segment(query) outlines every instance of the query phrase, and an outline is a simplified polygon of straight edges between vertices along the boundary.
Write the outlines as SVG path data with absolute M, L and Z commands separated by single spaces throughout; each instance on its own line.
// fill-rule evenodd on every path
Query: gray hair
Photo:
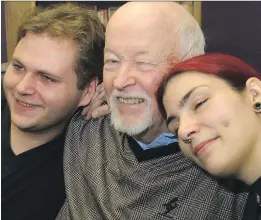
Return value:
M 179 39 L 179 43 L 175 46 L 177 46 L 177 51 L 181 52 L 180 53 L 181 61 L 183 61 L 192 57 L 204 54 L 205 52 L 205 40 L 204 35 L 197 21 L 192 17 L 191 19 L 188 19 L 184 21 L 181 21 L 177 30 L 177 38 Z

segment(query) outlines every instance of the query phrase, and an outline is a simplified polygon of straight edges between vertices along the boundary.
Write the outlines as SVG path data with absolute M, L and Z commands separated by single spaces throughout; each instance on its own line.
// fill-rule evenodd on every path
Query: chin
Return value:
M 135 118 L 135 122 L 132 117 L 132 119 L 124 120 L 122 116 L 122 118 L 116 117 L 115 118 L 113 114 L 111 116 L 111 120 L 113 125 L 115 129 L 119 131 L 127 134 L 131 136 L 140 134 L 150 127 L 152 123 L 152 120 L 146 119 Z
M 33 132 L 34 130 L 34 126 L 30 125 L 26 125 L 13 123 L 20 131 L 27 132 Z
M 12 120 L 12 124 L 16 126 L 19 130 L 26 132 L 31 132 L 35 130 L 36 129 L 37 131 L 37 122 L 34 120 L 18 120 L 17 118 L 13 117 Z
M 31 126 L 30 125 L 27 120 L 27 122 L 26 122 L 19 120 L 15 120 L 13 117 L 11 120 L 11 123 L 20 129 L 20 128 L 23 129 L 24 129 Z
M 215 176 L 223 178 L 228 177 L 233 175 L 233 174 L 227 166 L 220 164 L 212 164 L 208 166 L 205 166 L 204 169 L 211 174 Z

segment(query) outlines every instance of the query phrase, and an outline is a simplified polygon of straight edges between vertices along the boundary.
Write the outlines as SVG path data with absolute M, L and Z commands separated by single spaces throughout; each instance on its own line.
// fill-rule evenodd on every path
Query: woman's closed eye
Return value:
M 197 110 L 199 108 L 208 101 L 208 99 L 204 99 L 204 100 L 199 102 L 196 104 L 195 105 L 194 110 Z
M 170 123 L 168 127 L 169 131 L 175 135 L 178 136 L 179 124 L 174 122 L 175 123 Z

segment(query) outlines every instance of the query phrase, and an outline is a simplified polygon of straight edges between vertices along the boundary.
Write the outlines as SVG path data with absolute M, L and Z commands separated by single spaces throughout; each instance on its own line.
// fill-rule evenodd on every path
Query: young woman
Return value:
M 159 106 L 166 117 L 169 130 L 178 136 L 181 149 L 189 158 L 213 175 L 224 177 L 229 176 L 234 176 L 250 186 L 250 194 L 245 213 L 244 219 L 261 219 L 260 213 L 261 181 L 261 74 L 256 71 L 240 59 L 224 54 L 208 54 L 192 58 L 176 65 L 171 72 L 163 82 L 158 91 L 158 96 Z M 255 214 L 252 210 L 257 210 Z

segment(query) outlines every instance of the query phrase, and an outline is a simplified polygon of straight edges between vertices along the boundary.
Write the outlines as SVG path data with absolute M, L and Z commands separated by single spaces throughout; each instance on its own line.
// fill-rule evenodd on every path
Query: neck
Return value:
M 134 136 L 135 139 L 145 144 L 149 144 L 153 142 L 160 134 L 164 133 L 168 133 L 169 131 L 166 125 L 166 121 L 162 119 L 160 122 L 154 123 L 155 125 L 152 126 L 147 129 L 143 132 L 139 134 Z
M 242 164 L 239 175 L 239 179 L 240 179 L 244 182 L 249 185 L 253 184 L 260 176 L 261 178 L 261 165 L 260 161 L 261 155 L 261 140 L 259 140 L 259 142 L 253 149 L 248 156 L 246 156 L 244 161 Z
M 18 155 L 24 152 L 28 151 L 41 145 L 45 144 L 53 139 L 59 135 L 63 130 L 64 126 L 47 130 L 48 131 L 40 132 L 26 132 L 21 130 L 16 126 L 12 123 L 11 124 L 11 129 L 10 133 L 11 137 L 11 147 L 15 155 Z

